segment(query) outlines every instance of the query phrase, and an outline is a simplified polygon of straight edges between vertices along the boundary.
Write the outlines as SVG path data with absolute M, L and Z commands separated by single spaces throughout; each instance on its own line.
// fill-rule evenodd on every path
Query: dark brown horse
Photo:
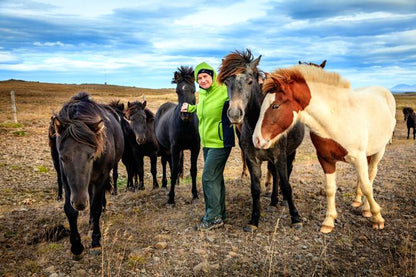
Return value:
M 292 190 L 289 182 L 289 178 L 292 170 L 292 164 L 296 154 L 296 150 L 303 140 L 304 134 L 304 128 L 302 124 L 296 124 L 290 132 L 277 144 L 273 147 L 267 150 L 257 149 L 253 146 L 252 137 L 254 128 L 259 117 L 261 103 L 263 96 L 258 80 L 260 71 L 257 67 L 260 61 L 261 56 L 256 59 L 252 55 L 250 49 L 242 52 L 232 52 L 223 59 L 219 72 L 218 81 L 226 85 L 230 101 L 230 106 L 228 110 L 228 116 L 232 124 L 242 124 L 242 129 L 240 139 L 240 145 L 244 152 L 246 162 L 250 171 L 251 183 L 251 190 L 253 202 L 251 219 L 248 225 L 243 229 L 246 231 L 252 231 L 257 229 L 260 216 L 260 189 L 261 167 L 262 161 L 268 161 L 268 168 L 273 176 L 273 187 L 271 201 L 270 205 L 276 206 L 278 201 L 277 193 L 278 191 L 278 183 L 280 183 L 283 195 L 287 201 L 291 217 L 292 225 L 296 228 L 300 228 L 302 224 L 301 219 L 295 206 L 292 197 Z
M 410 107 L 404 107 L 403 110 L 404 120 L 406 121 L 407 129 L 407 139 L 409 139 L 410 135 L 410 129 L 413 128 L 413 138 L 415 141 L 416 137 L 416 114 L 412 108 Z
M 117 165 L 122 156 L 124 145 L 123 134 L 118 121 L 119 117 L 115 111 L 108 106 L 98 104 L 91 99 L 87 93 L 79 93 L 71 98 L 69 102 L 65 104 L 55 117 L 54 124 L 57 137 L 57 145 L 63 184 L 65 191 L 65 200 L 64 209 L 68 219 L 71 233 L 70 235 L 71 249 L 74 259 L 79 259 L 82 255 L 84 249 L 78 229 L 77 224 L 78 212 L 90 207 L 90 217 L 93 225 L 92 238 L 92 248 L 99 248 L 101 235 L 99 222 L 105 197 L 105 189 L 111 189 L 110 176 L 110 171 L 113 170 L 113 183 L 117 183 Z
M 154 122 L 154 116 L 153 112 L 146 108 L 147 103 L 146 99 L 142 102 L 138 101 L 128 102 L 126 112 L 125 110 L 125 115 L 128 120 L 134 136 L 134 140 L 137 146 L 138 171 L 139 177 L 139 189 L 144 190 L 144 156 L 149 157 L 151 162 L 151 171 L 153 179 L 153 189 L 158 188 L 157 173 L 158 144 L 155 133 Z

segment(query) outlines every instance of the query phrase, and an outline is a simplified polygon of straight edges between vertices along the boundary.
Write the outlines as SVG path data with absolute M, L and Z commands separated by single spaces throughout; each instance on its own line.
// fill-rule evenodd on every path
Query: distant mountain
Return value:
M 392 91 L 390 92 L 397 93 L 412 92 L 416 92 L 416 84 L 412 85 L 404 84 L 399 84 L 389 89 Z

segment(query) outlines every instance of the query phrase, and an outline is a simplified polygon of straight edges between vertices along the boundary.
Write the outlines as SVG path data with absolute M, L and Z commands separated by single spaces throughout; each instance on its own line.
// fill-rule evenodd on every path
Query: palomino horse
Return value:
M 117 181 L 117 169 L 118 163 L 122 156 L 124 145 L 123 134 L 118 121 L 119 117 L 113 109 L 108 106 L 98 104 L 90 99 L 89 95 L 85 93 L 79 93 L 63 106 L 59 113 L 54 117 L 54 124 L 57 136 L 57 145 L 63 185 L 65 190 L 65 199 L 64 210 L 69 220 L 71 249 L 74 259 L 79 259 L 84 251 L 77 225 L 78 214 L 90 206 L 90 218 L 93 224 L 92 239 L 92 247 L 100 249 L 100 241 L 101 235 L 99 221 L 105 199 L 105 189 L 111 189 L 109 172 L 113 170 L 114 185 Z
M 292 170 L 292 164 L 296 154 L 296 150 L 303 140 L 304 134 L 304 126 L 300 123 L 293 127 L 291 131 L 273 147 L 266 150 L 255 148 L 252 142 L 253 131 L 259 116 L 263 95 L 258 80 L 260 71 L 257 67 L 260 61 L 261 56 L 255 60 L 250 50 L 242 52 L 233 52 L 225 57 L 222 62 L 218 77 L 218 82 L 226 84 L 230 103 L 227 113 L 231 123 L 243 125 L 239 141 L 241 149 L 244 149 L 244 157 L 249 168 L 251 181 L 252 207 L 252 215 L 248 226 L 243 229 L 246 231 L 252 231 L 257 229 L 260 216 L 260 190 L 261 168 L 262 161 L 268 161 L 268 170 L 273 174 L 273 187 L 270 206 L 276 206 L 278 201 L 277 192 L 279 182 L 283 194 L 288 203 L 292 224 L 296 228 L 300 228 L 302 224 L 301 220 L 292 198 L 292 190 L 289 182 L 289 178 Z
M 325 71 L 321 68 L 307 65 L 299 65 L 286 69 L 280 69 L 272 73 L 263 85 L 263 91 L 266 93 L 253 137 L 253 142 L 257 148 L 267 149 L 282 137 L 299 121 L 303 123 L 310 128 L 310 136 L 317 153 L 318 158 L 326 177 L 327 213 L 321 227 L 321 232 L 327 233 L 332 231 L 337 214 L 335 203 L 336 181 L 336 162 L 341 161 L 353 164 L 357 172 L 361 189 L 366 198 L 371 211 L 373 228 L 378 229 L 384 229 L 384 220 L 380 212 L 380 207 L 374 199 L 372 184 L 377 172 L 377 166 L 385 151 L 386 146 L 391 138 L 395 125 L 395 100 L 391 92 L 384 88 L 376 86 L 351 90 L 349 82 L 345 80 L 337 73 Z M 370 216 L 370 212 L 365 205 L 363 216 Z

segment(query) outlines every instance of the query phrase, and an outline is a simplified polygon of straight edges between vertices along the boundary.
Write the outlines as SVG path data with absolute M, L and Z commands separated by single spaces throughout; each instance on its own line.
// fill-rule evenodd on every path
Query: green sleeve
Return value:
M 194 105 L 188 104 L 188 109 L 186 110 L 190 113 L 193 113 L 197 111 L 197 105 Z

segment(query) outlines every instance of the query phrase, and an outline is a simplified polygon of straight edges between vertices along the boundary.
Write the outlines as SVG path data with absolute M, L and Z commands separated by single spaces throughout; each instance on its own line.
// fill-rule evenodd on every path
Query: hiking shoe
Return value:
M 206 221 L 204 219 L 201 223 L 197 224 L 194 228 L 196 230 L 204 231 L 208 231 L 214 229 L 220 228 L 220 227 L 224 226 L 223 220 L 220 218 L 215 218 L 215 219 L 211 221 Z

